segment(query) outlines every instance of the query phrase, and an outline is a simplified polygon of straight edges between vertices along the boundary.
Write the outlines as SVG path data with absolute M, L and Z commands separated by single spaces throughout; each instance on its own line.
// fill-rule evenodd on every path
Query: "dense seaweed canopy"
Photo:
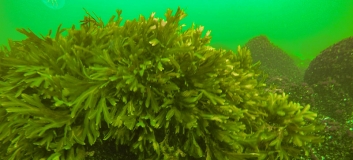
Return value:
M 142 16 L 134 20 L 128 20 L 122 25 L 121 11 L 117 11 L 118 17 L 112 17 L 106 25 L 97 17 L 92 17 L 89 13 L 82 22 L 80 28 L 58 29 L 54 38 L 47 36 L 40 38 L 29 30 L 19 29 L 18 31 L 26 35 L 27 39 L 17 42 L 10 41 L 10 50 L 1 49 L 0 114 L 0 157 L 7 159 L 82 159 L 92 156 L 86 146 L 113 140 L 116 146 L 125 145 L 129 151 L 142 159 L 242 159 L 256 157 L 263 159 L 287 159 L 299 155 L 301 151 L 308 153 L 308 145 L 312 142 L 317 142 L 321 140 L 311 134 L 319 128 L 312 122 L 317 115 L 309 110 L 310 106 L 304 107 L 292 102 L 287 102 L 287 96 L 269 93 L 265 93 L 263 83 L 257 81 L 259 75 L 258 64 L 253 65 L 249 50 L 239 47 L 237 55 L 230 51 L 216 49 L 209 46 L 210 32 L 203 34 L 204 27 L 193 25 L 185 30 L 179 22 L 187 15 L 179 8 L 173 15 L 171 10 L 166 10 L 165 19 L 155 18 L 153 13 L 147 18 Z M 61 35 L 65 31 L 69 32 L 67 36 Z

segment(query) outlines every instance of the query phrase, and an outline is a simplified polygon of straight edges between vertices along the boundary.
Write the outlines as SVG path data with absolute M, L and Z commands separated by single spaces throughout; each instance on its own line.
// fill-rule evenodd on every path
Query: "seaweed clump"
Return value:
M 211 39 L 209 30 L 203 37 L 204 27 L 192 25 L 188 30 L 178 23 L 187 15 L 179 8 L 173 16 L 171 9 L 166 11 L 165 19 L 155 18 L 153 12 L 149 18 L 142 16 L 134 20 L 128 20 L 122 25 L 121 10 L 117 11 L 117 17 L 112 17 L 106 25 L 101 19 L 87 14 L 79 29 L 73 27 L 69 29 L 58 29 L 54 38 L 50 38 L 50 34 L 40 38 L 29 30 L 18 29 L 29 38 L 18 42 L 9 41 L 10 50 L 1 49 L 0 114 L 0 157 L 11 160 L 18 159 L 87 159 L 94 156 L 99 157 L 99 153 L 89 149 L 93 145 L 108 143 L 120 154 L 129 153 L 140 159 L 245 159 L 249 158 L 270 159 L 288 159 L 303 154 L 308 155 L 310 144 L 322 141 L 312 134 L 322 128 L 315 124 L 316 113 L 309 111 L 310 105 L 302 106 L 297 103 L 287 101 L 288 96 L 284 94 L 266 93 L 263 82 L 257 80 L 260 74 L 259 63 L 253 64 L 249 49 L 238 47 L 238 54 L 224 50 L 217 50 L 208 45 Z M 61 35 L 65 31 L 69 32 L 67 36 Z

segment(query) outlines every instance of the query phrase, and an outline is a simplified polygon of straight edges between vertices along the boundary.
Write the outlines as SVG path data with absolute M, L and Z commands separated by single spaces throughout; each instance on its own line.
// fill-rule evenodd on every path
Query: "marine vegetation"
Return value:
M 42 1 L 48 8 L 56 10 L 63 8 L 65 4 L 65 0 L 42 0 Z
M 187 15 L 180 7 L 174 14 L 170 9 L 165 14 L 165 19 L 155 18 L 153 13 L 147 18 L 141 15 L 138 19 L 122 21 L 121 10 L 105 24 L 100 18 L 91 16 L 88 11 L 78 30 L 75 26 L 67 29 L 58 28 L 55 35 L 37 36 L 31 30 L 17 29 L 28 38 L 21 41 L 9 41 L 9 49 L 4 48 L 0 50 L 1 79 L 0 84 L 0 157 L 7 160 L 44 159 L 83 159 L 93 155 L 84 148 L 88 146 L 113 140 L 117 146 L 126 145 L 129 151 L 141 159 L 204 159 L 208 160 L 271 159 L 289 159 L 302 155 L 309 155 L 309 146 L 322 140 L 313 133 L 323 128 L 315 122 L 316 113 L 309 111 L 310 105 L 302 106 L 297 103 L 287 101 L 287 94 L 267 93 L 263 81 L 259 81 L 262 72 L 258 69 L 260 63 L 253 64 L 249 49 L 238 47 L 237 54 L 230 50 L 216 49 L 209 45 L 211 39 L 210 31 L 203 33 L 204 27 L 193 25 L 187 28 L 179 22 Z

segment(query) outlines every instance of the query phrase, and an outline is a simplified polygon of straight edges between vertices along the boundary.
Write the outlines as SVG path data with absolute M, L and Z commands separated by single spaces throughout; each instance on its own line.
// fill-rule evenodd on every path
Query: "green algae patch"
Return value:
M 27 39 L 20 41 L 9 41 L 10 49 L 0 49 L 1 80 L 0 85 L 0 155 L 6 159 L 88 159 L 94 156 L 99 157 L 99 147 L 96 152 L 86 149 L 90 146 L 112 142 L 114 147 L 126 146 L 129 153 L 140 159 L 245 159 L 249 158 L 270 159 L 287 159 L 298 156 L 302 151 L 307 153 L 309 144 L 321 142 L 319 138 L 312 135 L 321 128 L 314 123 L 316 114 L 309 111 L 309 107 L 286 101 L 288 96 L 266 93 L 264 82 L 258 80 L 262 72 L 258 69 L 259 63 L 253 64 L 250 52 L 247 48 L 238 47 L 237 53 L 208 46 L 211 40 L 210 31 L 203 34 L 204 27 L 193 25 L 187 28 L 179 22 L 187 15 L 180 8 L 173 14 L 172 10 L 167 10 L 164 19 L 154 17 L 154 13 L 149 17 L 142 16 L 133 20 L 126 20 L 123 26 L 120 10 L 105 25 L 99 17 L 94 17 L 87 13 L 79 28 L 58 29 L 53 39 L 48 36 L 39 37 L 29 30 L 19 29 L 18 31 L 26 35 Z M 62 32 L 67 32 L 67 36 L 63 36 Z

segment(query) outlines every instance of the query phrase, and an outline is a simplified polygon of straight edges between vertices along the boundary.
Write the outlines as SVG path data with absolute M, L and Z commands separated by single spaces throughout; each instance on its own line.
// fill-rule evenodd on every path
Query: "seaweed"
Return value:
M 116 148 L 127 147 L 129 152 L 141 159 L 246 159 L 250 158 L 269 159 L 289 159 L 296 156 L 302 151 L 308 151 L 309 144 L 321 142 L 319 138 L 312 135 L 321 128 L 314 123 L 316 114 L 310 111 L 308 106 L 303 107 L 298 104 L 287 101 L 287 96 L 266 93 L 264 82 L 257 80 L 261 74 L 259 63 L 253 64 L 250 51 L 246 48 L 239 46 L 237 53 L 208 46 L 211 39 L 210 31 L 203 34 L 204 27 L 193 25 L 186 29 L 179 23 L 187 14 L 179 8 L 174 13 L 168 9 L 164 19 L 155 18 L 153 13 L 148 17 L 141 16 L 137 19 L 127 21 L 122 25 L 121 11 L 117 9 L 117 17 L 113 16 L 106 25 L 98 16 L 94 17 L 86 11 L 87 15 L 81 23 L 80 28 L 58 29 L 55 38 L 48 36 L 40 38 L 31 31 L 23 29 L 17 30 L 29 37 L 23 41 L 10 43 L 11 50 L 2 49 L 0 62 L 2 78 L 0 84 L 0 143 L 0 157 L 7 159 L 79 159 L 99 157 L 99 147 L 95 153 L 90 146 L 113 142 Z M 66 31 L 67 37 L 61 34 Z

